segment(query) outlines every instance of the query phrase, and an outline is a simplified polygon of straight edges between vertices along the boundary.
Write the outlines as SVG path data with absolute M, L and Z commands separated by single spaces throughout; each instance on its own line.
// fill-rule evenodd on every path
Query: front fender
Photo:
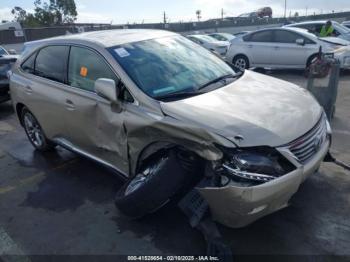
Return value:
M 173 145 L 180 146 L 190 151 L 195 153 L 204 159 L 211 161 L 216 161 L 222 158 L 223 154 L 221 150 L 217 148 L 216 143 L 225 147 L 232 148 L 237 147 L 231 141 L 219 135 L 210 132 L 202 127 L 199 127 L 194 124 L 184 122 L 168 116 L 158 117 L 136 115 L 132 115 L 132 117 L 126 117 L 125 128 L 127 135 L 127 140 L 130 169 L 130 175 L 135 174 L 137 167 L 140 158 L 144 157 L 145 151 L 148 156 L 162 148 L 162 146 Z

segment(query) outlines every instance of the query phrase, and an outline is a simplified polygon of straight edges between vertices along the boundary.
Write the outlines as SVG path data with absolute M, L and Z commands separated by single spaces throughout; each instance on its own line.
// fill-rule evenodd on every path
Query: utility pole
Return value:
M 306 18 L 308 15 L 308 5 L 306 8 Z
M 221 12 L 221 19 L 224 20 L 224 9 L 222 7 Z
M 167 22 L 167 18 L 166 13 L 164 10 L 163 17 L 163 23 L 166 24 Z
M 285 4 L 284 13 L 284 18 L 286 18 L 287 6 L 287 0 L 285 0 Z

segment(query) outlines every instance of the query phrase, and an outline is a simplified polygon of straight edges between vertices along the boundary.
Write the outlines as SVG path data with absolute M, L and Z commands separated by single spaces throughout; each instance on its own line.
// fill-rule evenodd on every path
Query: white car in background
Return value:
M 222 41 L 215 40 L 215 39 L 207 35 L 188 35 L 187 38 L 198 44 L 211 51 L 217 53 L 221 56 L 225 56 L 230 45 L 230 42 Z
M 311 21 L 298 23 L 286 25 L 285 27 L 292 27 L 305 29 L 310 33 L 314 34 L 318 37 L 324 25 L 325 26 L 327 22 L 326 20 L 323 21 Z M 341 38 L 345 40 L 350 41 L 350 29 L 347 27 L 335 21 L 332 21 L 332 25 L 334 29 L 333 34 L 337 37 Z
M 207 35 L 219 41 L 223 41 L 230 42 L 236 37 L 234 35 L 227 33 L 212 33 Z
M 340 60 L 341 68 L 346 69 L 350 69 L 350 42 L 334 37 L 319 38 L 303 29 L 288 27 L 282 28 L 274 28 L 261 30 L 250 33 L 240 38 L 234 39 L 229 50 L 226 55 L 226 60 L 242 70 L 253 67 L 257 67 L 279 69 L 305 69 L 318 54 L 320 45 L 324 53 L 331 53 Z

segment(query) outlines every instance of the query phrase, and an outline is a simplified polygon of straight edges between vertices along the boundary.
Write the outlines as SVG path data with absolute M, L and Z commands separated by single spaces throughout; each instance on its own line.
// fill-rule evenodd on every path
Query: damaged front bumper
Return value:
M 227 186 L 222 188 L 208 187 L 198 189 L 201 194 L 208 203 L 214 220 L 229 227 L 236 228 L 243 227 L 266 215 L 270 214 L 287 206 L 290 199 L 298 190 L 300 185 L 305 179 L 318 170 L 330 147 L 330 139 L 328 138 L 314 157 L 304 165 L 298 165 L 294 171 L 270 181 L 259 185 L 248 187 L 243 187 L 232 182 Z M 278 151 L 293 163 L 296 161 L 292 153 L 284 149 L 278 149 Z

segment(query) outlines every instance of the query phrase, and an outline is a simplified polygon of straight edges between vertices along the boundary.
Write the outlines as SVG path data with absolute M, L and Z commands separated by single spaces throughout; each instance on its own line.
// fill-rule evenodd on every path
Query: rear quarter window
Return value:
M 34 67 L 35 63 L 36 53 L 35 53 L 30 56 L 30 57 L 26 59 L 24 63 L 22 63 L 21 68 L 24 71 L 31 74 L 34 74 L 35 66 Z

